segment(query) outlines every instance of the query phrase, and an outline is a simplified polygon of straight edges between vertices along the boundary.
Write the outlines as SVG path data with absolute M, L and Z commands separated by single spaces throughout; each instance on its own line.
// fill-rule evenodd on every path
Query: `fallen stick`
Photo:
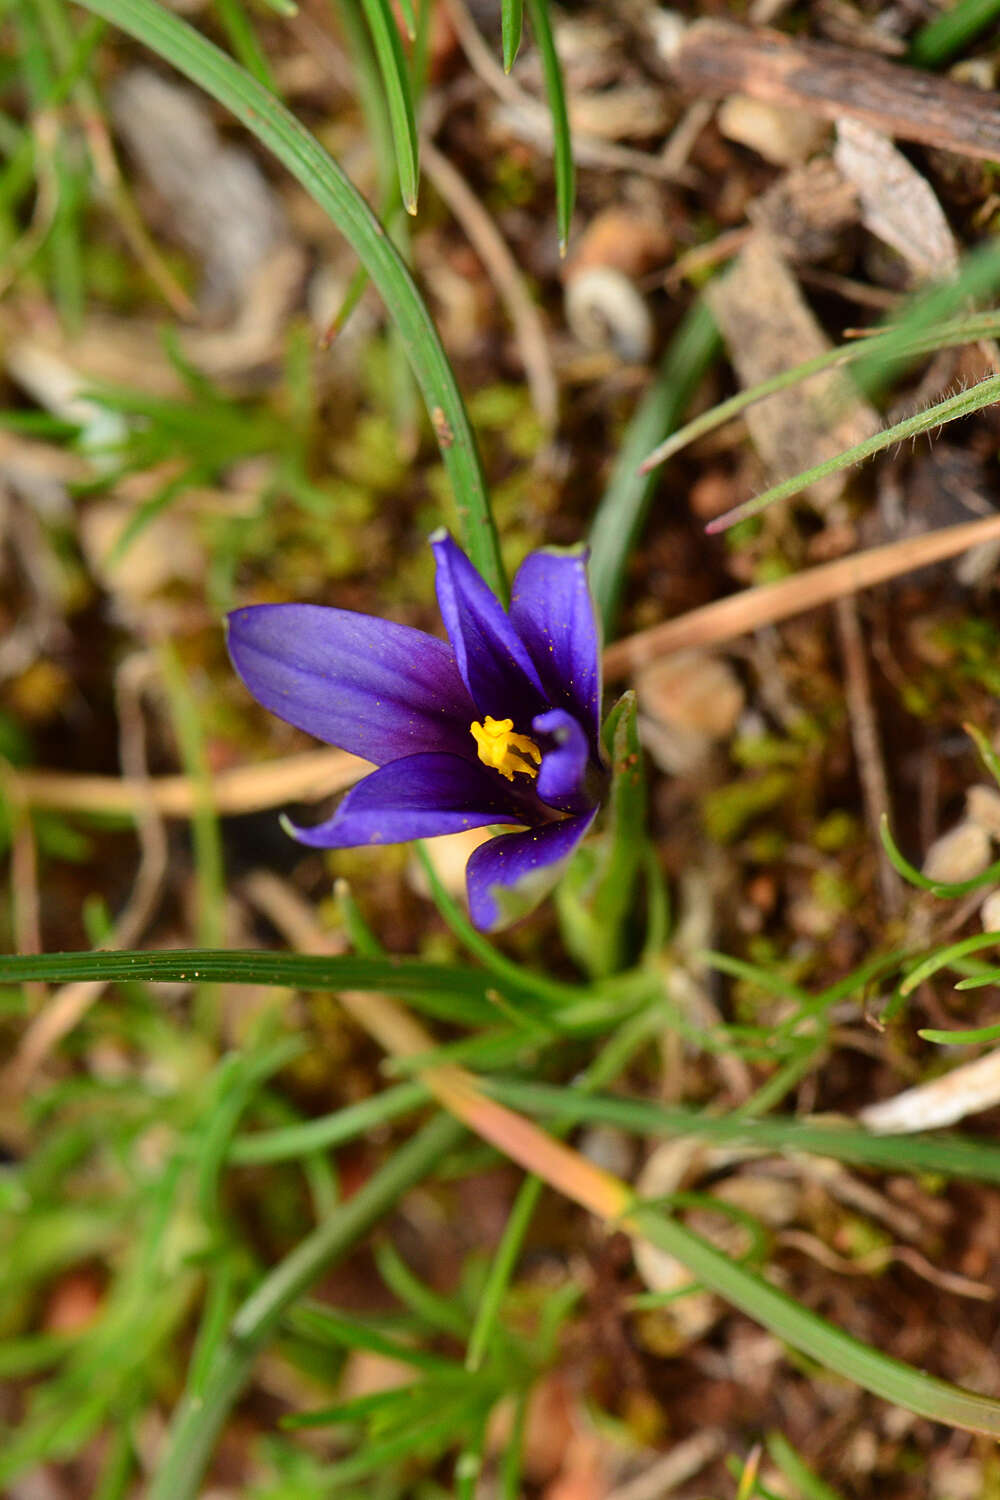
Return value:
M 978 544 L 1000 537 L 1000 514 L 981 520 L 944 528 L 857 553 L 809 569 L 776 582 L 736 593 L 614 643 L 604 652 L 604 676 L 610 680 L 623 678 L 661 655 L 676 651 L 720 644 L 927 565 L 948 559 Z
M 797 40 L 768 29 L 751 30 L 728 22 L 701 20 L 682 33 L 666 59 L 677 84 L 688 94 L 722 97 L 737 93 L 772 105 L 801 110 L 832 121 L 842 117 L 859 120 L 892 137 L 986 160 L 1000 159 L 1000 95 L 891 62 L 881 56 L 829 43 Z
M 324 749 L 218 773 L 211 779 L 213 807 L 218 814 L 228 816 L 263 811 L 283 803 L 315 801 L 345 789 L 370 768 L 369 763 L 339 749 Z M 151 806 L 163 816 L 185 818 L 194 815 L 198 794 L 194 780 L 182 774 L 144 779 L 31 770 L 16 771 L 18 795 L 35 808 L 107 815 L 131 815 L 143 807 Z

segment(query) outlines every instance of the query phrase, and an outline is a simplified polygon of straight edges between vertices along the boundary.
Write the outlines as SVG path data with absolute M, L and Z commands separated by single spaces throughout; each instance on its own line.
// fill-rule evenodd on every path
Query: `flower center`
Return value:
M 486 716 L 483 722 L 472 722 L 470 729 L 477 746 L 478 758 L 488 766 L 497 770 L 509 781 L 513 781 L 515 773 L 525 774 L 531 778 L 536 778 L 542 757 L 540 750 L 529 737 L 513 732 L 513 720 L 509 718 L 500 720 Z

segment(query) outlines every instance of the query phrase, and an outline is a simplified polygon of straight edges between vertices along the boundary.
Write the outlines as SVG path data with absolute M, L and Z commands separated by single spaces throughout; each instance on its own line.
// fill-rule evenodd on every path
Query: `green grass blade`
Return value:
M 758 514 L 774 503 L 793 497 L 812 484 L 832 474 L 853 466 L 879 452 L 964 417 L 1000 399 L 1000 376 L 994 376 L 882 431 L 826 461 L 770 487 L 766 491 L 709 523 L 705 532 L 715 534 Z
M 909 883 L 942 899 L 957 899 L 983 886 L 994 884 L 1000 877 L 1000 860 L 989 866 L 976 876 L 962 882 L 945 882 L 931 879 L 906 859 L 899 849 L 890 830 L 887 815 L 883 814 L 880 820 L 879 831 L 881 842 L 894 869 Z
M 103 560 L 102 568 L 111 571 L 121 564 L 127 552 L 145 529 L 189 489 L 194 482 L 195 476 L 191 470 L 186 470 L 179 475 L 166 481 L 154 494 L 137 506 L 131 514 Z
M 429 1328 L 461 1340 L 468 1335 L 468 1316 L 456 1301 L 435 1292 L 416 1276 L 390 1241 L 386 1239 L 375 1247 L 374 1259 L 379 1275 L 398 1300 Z
M 766 1439 L 767 1452 L 773 1463 L 801 1494 L 804 1500 L 842 1500 L 841 1495 L 816 1475 L 782 1434 L 773 1431 Z
M 509 74 L 514 64 L 521 44 L 523 27 L 523 0 L 502 0 L 501 15 L 503 66 L 504 72 Z
M 239 63 L 270 92 L 277 93 L 274 76 L 246 10 L 239 0 L 213 0 L 221 24 L 228 38 L 234 54 Z
M 389 0 L 362 0 L 385 91 L 395 148 L 401 196 L 407 213 L 416 214 L 419 179 L 419 149 L 408 67 L 399 32 Z
M 562 72 L 551 26 L 547 0 L 527 0 L 531 22 L 541 57 L 545 88 L 552 120 L 554 150 L 559 252 L 562 257 L 566 254 L 575 199 L 575 173 L 569 119 Z
M 910 970 L 900 987 L 900 994 L 905 997 L 911 994 L 926 980 L 941 970 L 981 950 L 996 947 L 1000 939 L 1000 934 L 987 932 L 973 935 L 937 949 Z
M 518 991 L 532 993 L 558 1006 L 576 1002 L 580 995 L 578 988 L 522 966 L 502 953 L 470 923 L 456 900 L 449 894 L 438 875 L 425 843 L 421 840 L 416 847 L 433 901 L 443 919 L 466 949 L 502 981 L 512 982 Z
M 235 1315 L 200 1391 L 189 1391 L 176 1411 L 163 1455 L 150 1488 L 148 1500 L 195 1500 L 220 1430 L 248 1380 L 257 1355 L 289 1309 L 329 1266 L 339 1259 L 391 1209 L 401 1195 L 427 1176 L 463 1135 L 461 1128 L 448 1118 L 436 1115 L 419 1134 L 389 1157 L 387 1161 L 348 1202 L 343 1205 L 268 1274 Z
M 207 947 L 216 948 L 223 941 L 226 882 L 220 827 L 214 803 L 211 777 L 205 751 L 200 712 L 185 671 L 171 642 L 165 642 L 161 649 L 160 660 L 174 731 L 180 749 L 182 763 L 195 788 L 195 804 L 192 826 L 197 887 L 197 936 Z M 199 1021 L 209 1030 L 213 1029 L 216 1006 L 211 991 L 202 989 L 198 1007 Z
M 815 1123 L 789 1117 L 755 1118 L 741 1114 L 718 1116 L 691 1109 L 665 1107 L 653 1102 L 503 1078 L 483 1078 L 483 1090 L 510 1107 L 561 1127 L 580 1123 L 612 1125 L 632 1133 L 660 1138 L 689 1137 L 724 1144 L 736 1144 L 779 1152 L 802 1152 L 899 1173 L 935 1173 L 949 1177 L 1000 1184 L 1000 1146 L 960 1134 L 878 1135 L 852 1125 Z
M 486 1359 L 513 1273 L 541 1195 L 543 1184 L 540 1178 L 529 1175 L 521 1184 L 506 1222 L 500 1243 L 492 1258 L 486 1283 L 480 1297 L 466 1352 L 466 1367 L 471 1373 L 479 1370 Z
M 325 1151 L 378 1129 L 390 1121 L 420 1108 L 428 1101 L 429 1094 L 424 1084 L 407 1082 L 400 1084 L 330 1115 L 270 1130 L 246 1134 L 232 1141 L 226 1158 L 230 1165 L 247 1166 L 302 1158 L 318 1151 Z
M 403 261 L 364 200 L 339 167 L 300 122 L 239 66 L 191 27 L 152 0 L 81 0 L 84 6 L 138 39 L 231 112 L 284 164 L 343 233 L 365 265 L 403 339 L 425 400 L 455 496 L 457 530 L 467 552 L 489 585 L 504 599 L 506 587 L 495 529 L 475 441 L 454 376 L 429 313 Z
M 639 1203 L 629 1210 L 629 1218 L 645 1239 L 678 1259 L 706 1287 L 754 1319 L 793 1348 L 872 1393 L 900 1407 L 955 1427 L 1000 1437 L 1000 1402 L 970 1392 L 928 1375 L 866 1345 L 799 1304 L 754 1273 L 741 1266 L 680 1223 Z
M 590 581 L 606 641 L 613 639 L 626 568 L 656 488 L 657 478 L 638 473 L 639 463 L 656 443 L 677 424 L 701 379 L 721 349 L 718 331 L 707 305 L 700 299 L 684 318 L 672 340 L 655 381 L 638 408 L 628 428 L 606 490 L 595 513 L 590 530 Z
M 439 1403 L 432 1415 L 409 1425 L 399 1424 L 390 1435 L 379 1441 L 369 1441 L 356 1449 L 354 1453 L 328 1468 L 323 1475 L 324 1493 L 373 1476 L 380 1476 L 394 1463 L 418 1454 L 439 1456 L 452 1447 L 471 1423 L 484 1420 L 490 1403 L 490 1397 L 477 1390 Z
M 966 45 L 995 21 L 1000 12 L 1000 0 L 958 0 L 958 2 L 942 12 L 918 31 L 911 41 L 908 61 L 919 67 L 932 68 L 944 66 L 964 49 Z
M 408 36 L 411 41 L 416 37 L 417 31 L 416 17 L 412 0 L 398 0 L 399 8 Z
M 325 1350 L 364 1350 L 433 1374 L 445 1375 L 462 1369 L 456 1362 L 384 1334 L 377 1328 L 359 1318 L 354 1318 L 326 1304 L 305 1300 L 289 1310 L 286 1323 L 293 1333 L 314 1343 Z
M 350 62 L 354 87 L 364 120 L 366 132 L 374 156 L 382 216 L 384 220 L 397 197 L 398 182 L 391 124 L 377 60 L 374 54 L 370 32 L 355 0 L 334 0 L 336 12 L 350 52 Z
M 956 983 L 955 990 L 963 992 L 1000 983 L 1000 970 L 987 968 L 981 972 L 967 977 Z
M 1000 313 L 992 312 L 948 321 L 928 332 L 910 335 L 906 325 L 828 350 L 736 394 L 701 414 L 669 435 L 644 457 L 640 465 L 640 473 L 647 473 L 699 438 L 719 428 L 759 402 L 827 370 L 856 364 L 872 366 L 881 357 L 888 359 L 909 358 L 995 336 L 1000 332 Z
M 988 1045 L 1000 1038 L 1000 1022 L 995 1024 L 969 1030 L 945 1030 L 929 1028 L 919 1030 L 918 1035 L 923 1039 L 939 1045 Z
M 306 955 L 250 950 L 185 950 L 101 951 L 42 955 L 0 955 L 0 983 L 20 984 L 38 978 L 62 983 L 73 979 L 124 982 L 142 980 L 193 983 L 213 982 L 277 986 L 313 990 L 357 989 L 408 997 L 415 1003 L 428 998 L 435 1012 L 447 1011 L 451 1019 L 479 1026 L 495 1021 L 496 1010 L 484 997 L 486 990 L 495 986 L 496 980 L 478 971 L 442 964 L 425 964 L 419 960 L 373 959 L 367 957 Z

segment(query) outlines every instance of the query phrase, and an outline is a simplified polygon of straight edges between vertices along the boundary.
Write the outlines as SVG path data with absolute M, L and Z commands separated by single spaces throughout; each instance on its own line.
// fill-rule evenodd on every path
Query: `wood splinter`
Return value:
M 722 97 L 737 93 L 775 106 L 801 110 L 832 121 L 844 117 L 859 120 L 889 136 L 979 159 L 1000 159 L 1000 93 L 982 90 L 830 42 L 800 41 L 768 29 L 753 30 L 730 23 L 702 19 L 685 30 L 676 41 L 667 60 L 678 85 L 688 94 Z

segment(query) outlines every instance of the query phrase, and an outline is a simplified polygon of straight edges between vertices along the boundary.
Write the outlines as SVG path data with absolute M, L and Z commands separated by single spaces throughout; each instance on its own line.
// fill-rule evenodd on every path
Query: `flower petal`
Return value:
M 530 654 L 551 705 L 565 707 L 583 725 L 595 749 L 598 743 L 601 693 L 600 637 L 586 570 L 587 549 L 562 550 L 542 549 L 529 554 L 518 571 L 513 582 L 510 620 Z
M 235 611 L 228 616 L 228 648 L 235 668 L 254 697 L 274 714 L 324 741 L 379 764 L 419 752 L 436 750 L 472 755 L 475 749 L 468 729 L 475 712 L 448 645 L 415 629 L 353 612 L 305 604 L 249 606 Z
M 545 750 L 534 789 L 542 802 L 561 811 L 582 812 L 587 804 L 584 792 L 584 780 L 590 758 L 590 749 L 586 735 L 575 718 L 563 709 L 554 709 L 534 718 L 532 728 L 537 734 L 551 736 L 555 741 L 555 747 Z
M 470 914 L 475 925 L 482 931 L 493 931 L 516 920 L 534 908 L 554 886 L 566 864 L 593 821 L 596 810 L 536 828 L 497 837 L 475 850 L 467 864 L 467 883 Z
M 442 618 L 453 648 L 458 668 L 481 716 L 512 717 L 519 728 L 547 705 L 536 668 L 500 603 L 463 552 L 446 532 L 440 531 L 431 537 L 437 563 L 436 588 Z
M 332 816 L 321 824 L 305 828 L 285 824 L 300 843 L 323 849 L 399 843 L 496 823 L 516 823 L 522 821 L 499 779 L 471 761 L 447 754 L 423 753 L 392 761 L 369 774 L 348 793 Z

